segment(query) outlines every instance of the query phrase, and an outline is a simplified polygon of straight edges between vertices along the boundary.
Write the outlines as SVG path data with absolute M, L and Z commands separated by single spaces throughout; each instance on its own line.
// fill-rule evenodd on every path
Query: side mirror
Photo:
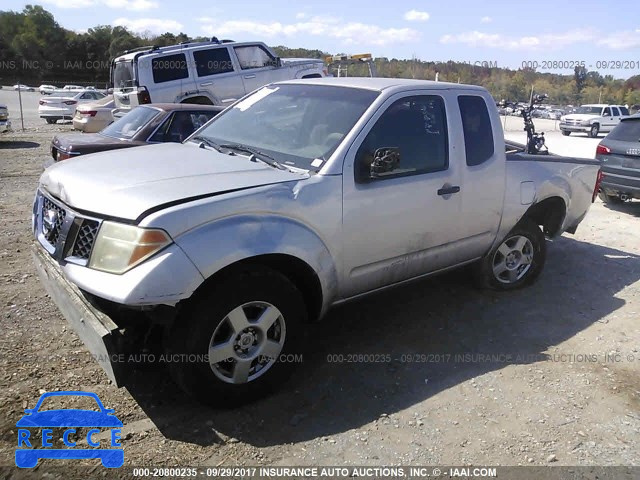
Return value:
M 370 168 L 370 178 L 378 178 L 392 172 L 397 169 L 400 163 L 400 149 L 396 147 L 383 147 L 377 149 L 374 154 L 374 158 Z

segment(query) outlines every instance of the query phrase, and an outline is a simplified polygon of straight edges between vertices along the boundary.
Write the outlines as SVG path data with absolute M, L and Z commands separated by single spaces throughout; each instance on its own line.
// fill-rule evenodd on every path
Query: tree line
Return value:
M 206 37 L 190 37 L 183 33 L 178 34 L 166 33 L 159 35 L 133 33 L 123 27 L 106 25 L 93 27 L 84 32 L 77 32 L 61 27 L 50 12 L 40 6 L 27 5 L 21 12 L 0 11 L 0 84 L 22 83 L 36 85 L 43 83 L 58 85 L 71 83 L 88 84 L 104 87 L 109 86 L 109 66 L 112 59 L 126 50 L 149 45 L 164 46 L 193 41 L 208 41 Z M 375 62 L 378 76 L 422 79 L 446 81 L 481 85 L 488 89 L 496 99 L 520 101 L 528 99 L 532 86 L 536 92 L 549 94 L 549 103 L 568 105 L 602 102 L 635 105 L 640 104 L 640 75 L 622 80 L 577 66 L 570 75 L 541 73 L 529 68 L 515 70 L 456 62 L 431 62 L 418 59 L 377 58 Z M 283 57 L 323 58 L 327 53 L 320 50 L 296 49 L 283 46 L 274 46 L 276 53 Z M 349 66 L 349 76 L 367 76 L 369 71 L 366 65 Z

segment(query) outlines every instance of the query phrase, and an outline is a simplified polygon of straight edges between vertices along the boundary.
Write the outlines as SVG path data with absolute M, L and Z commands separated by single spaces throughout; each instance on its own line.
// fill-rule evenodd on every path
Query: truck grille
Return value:
M 55 247 L 63 225 L 66 215 L 66 211 L 62 208 L 44 196 L 42 206 L 42 231 L 45 238 L 52 247 Z
M 72 256 L 88 260 L 90 256 L 96 236 L 98 231 L 99 225 L 97 221 L 85 219 L 82 224 L 78 232 L 72 253 Z
M 101 223 L 99 219 L 85 217 L 53 199 L 38 192 L 37 202 L 38 208 L 34 208 L 36 236 L 44 248 L 58 261 L 65 261 L 82 265 L 86 265 L 89 260 Z

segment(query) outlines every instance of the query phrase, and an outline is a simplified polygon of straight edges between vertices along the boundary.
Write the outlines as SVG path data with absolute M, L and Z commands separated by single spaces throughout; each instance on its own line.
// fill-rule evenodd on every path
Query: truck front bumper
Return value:
M 11 130 L 11 121 L 9 120 L 0 120 L 0 133 L 2 133 L 7 132 Z
M 91 304 L 87 296 L 73 284 L 67 281 L 57 263 L 39 246 L 33 245 L 32 254 L 37 271 L 42 283 L 52 299 L 72 327 L 84 343 L 96 361 L 100 364 L 114 384 L 119 387 L 125 383 L 129 369 L 125 369 L 127 361 L 123 358 L 121 345 L 124 339 L 119 328 L 113 320 Z
M 592 126 L 588 125 L 582 125 L 570 124 L 560 123 L 559 126 L 560 130 L 562 130 L 572 132 L 589 132 Z

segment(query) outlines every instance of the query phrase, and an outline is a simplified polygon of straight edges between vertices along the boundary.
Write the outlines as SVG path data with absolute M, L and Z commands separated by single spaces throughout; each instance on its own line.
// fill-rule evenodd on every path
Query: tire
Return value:
M 171 356 L 169 366 L 172 377 L 185 392 L 201 402 L 213 406 L 232 407 L 255 401 L 271 392 L 286 381 L 301 358 L 283 360 L 283 356 L 298 356 L 304 351 L 304 328 L 307 321 L 307 310 L 301 293 L 285 276 L 274 270 L 261 266 L 253 265 L 224 278 L 212 285 L 195 297 L 176 321 L 168 336 L 166 346 L 168 354 L 189 355 L 193 357 Z M 215 355 L 222 360 L 215 363 L 207 358 Z M 267 322 L 268 328 L 259 327 L 261 318 Z M 186 361 L 173 361 L 182 358 Z
M 598 136 L 599 132 L 599 128 L 600 128 L 599 124 L 596 123 L 592 125 L 589 131 L 588 136 L 591 138 L 595 138 Z
M 47 124 L 54 124 L 58 121 L 57 120 L 56 118 L 45 118 Z
M 562 135 L 564 136 L 568 136 L 572 133 L 571 132 L 566 130 L 562 130 Z
M 624 202 L 621 198 L 616 195 L 609 195 L 604 191 L 600 191 L 598 195 L 601 200 L 605 203 L 615 204 L 618 205 L 624 203 Z
M 504 291 L 514 290 L 532 284 L 538 277 L 543 269 L 546 258 L 546 244 L 544 234 L 538 225 L 529 218 L 525 217 L 518 223 L 499 245 L 483 258 L 477 268 L 477 279 L 481 287 Z

